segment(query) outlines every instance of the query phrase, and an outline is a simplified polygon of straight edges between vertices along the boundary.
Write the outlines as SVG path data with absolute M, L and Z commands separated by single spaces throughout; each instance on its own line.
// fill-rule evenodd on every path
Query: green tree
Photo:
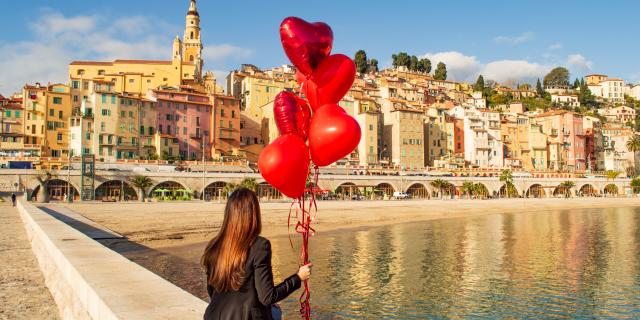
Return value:
M 367 56 L 365 51 L 363 50 L 359 50 L 355 53 L 354 62 L 356 66 L 356 70 L 361 74 L 362 74 L 366 73 L 367 69 Z
M 504 185 L 507 197 L 511 197 L 517 195 L 517 191 L 513 183 L 513 178 L 512 171 L 508 169 L 504 169 L 501 173 L 499 177 L 499 181 L 504 183 Z
M 582 83 L 580 86 L 579 94 L 578 98 L 581 105 L 581 106 L 588 107 L 594 109 L 598 108 L 599 107 L 599 103 L 597 102 L 596 97 L 592 94 L 590 90 L 586 84 Z
M 569 72 L 567 68 L 561 67 L 556 67 L 549 72 L 543 79 L 543 84 L 546 86 L 569 86 Z
M 563 181 L 559 186 L 561 189 L 565 198 L 567 198 L 571 197 L 571 188 L 575 187 L 575 182 L 571 181 Z
M 412 71 L 418 71 L 418 69 L 419 61 L 417 57 L 418 56 L 412 55 L 409 60 L 409 65 L 408 69 Z
M 576 78 L 573 85 L 573 89 L 579 89 L 580 87 L 580 82 L 578 78 Z
M 368 72 L 373 73 L 377 73 L 379 70 L 378 64 L 378 60 L 376 59 L 370 59 L 368 63 Z
M 246 188 L 252 190 L 253 192 L 257 192 L 258 190 L 258 186 L 259 184 L 257 183 L 255 178 L 245 178 L 239 185 L 240 188 Z
M 146 197 L 147 191 L 147 189 L 153 185 L 153 184 L 152 180 L 148 177 L 143 175 L 134 175 L 130 180 L 131 184 L 139 190 L 141 195 L 140 200 L 140 201 L 144 202 Z
M 405 52 L 400 52 L 397 54 L 393 54 L 392 57 L 392 63 L 395 68 L 402 66 L 409 68 L 410 64 L 410 56 Z
M 439 195 L 442 200 L 443 197 L 443 190 L 449 188 L 450 184 L 449 182 L 443 179 L 436 179 L 430 183 L 431 186 L 439 190 Z
M 446 80 L 447 78 L 447 73 L 446 64 L 442 62 L 439 62 L 434 73 L 434 79 L 439 80 Z
M 640 177 L 636 177 L 631 180 L 630 185 L 634 194 L 636 194 L 640 193 Z
M 475 193 L 475 185 L 473 182 L 469 181 L 465 181 L 462 185 L 460 189 L 460 192 L 467 195 L 468 198 L 471 199 L 471 195 Z
M 485 84 L 484 79 L 482 75 L 479 75 L 473 87 L 474 91 L 480 91 L 482 92 L 485 87 Z
M 431 61 L 427 58 L 423 58 L 419 60 L 418 67 L 418 71 L 421 72 L 426 73 L 430 73 L 432 68 Z
M 234 191 L 239 188 L 239 185 L 234 183 L 228 182 L 227 182 L 222 189 L 222 193 L 226 199 L 233 191 Z
M 633 152 L 634 158 L 634 175 L 638 175 L 638 169 L 640 168 L 639 163 L 640 159 L 638 155 L 638 152 L 640 152 L 640 138 L 637 134 L 633 134 L 633 136 L 627 140 L 626 145 L 627 150 L 631 152 Z
M 612 181 L 616 179 L 621 173 L 620 171 L 613 170 L 609 170 L 605 172 L 605 176 L 607 180 L 612 180 Z
M 536 91 L 538 95 L 538 96 L 543 97 L 545 93 L 544 89 L 539 78 L 537 80 L 536 87 Z
M 481 183 L 475 183 L 474 186 L 474 191 L 473 191 L 476 197 L 479 197 L 483 199 L 487 196 L 488 192 L 486 186 Z

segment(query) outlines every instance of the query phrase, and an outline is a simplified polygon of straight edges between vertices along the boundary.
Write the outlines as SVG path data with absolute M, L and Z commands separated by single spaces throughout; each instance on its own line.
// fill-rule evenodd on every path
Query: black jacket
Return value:
M 271 260 L 272 253 L 269 241 L 262 237 L 257 237 L 248 253 L 245 270 L 245 282 L 239 290 L 219 293 L 211 286 L 207 284 L 207 290 L 211 298 L 211 302 L 206 309 L 204 316 L 204 320 L 246 320 L 250 319 L 255 320 L 265 319 L 272 320 L 271 305 L 287 297 L 301 286 L 301 279 L 295 274 L 284 280 L 281 284 L 274 287 Z

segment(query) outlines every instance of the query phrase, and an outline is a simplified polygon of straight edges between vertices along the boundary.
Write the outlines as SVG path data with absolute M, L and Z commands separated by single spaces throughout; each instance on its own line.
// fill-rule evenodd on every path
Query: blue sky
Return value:
M 351 55 L 358 49 L 365 49 L 370 57 L 377 58 L 383 66 L 390 64 L 390 54 L 400 51 L 431 58 L 434 65 L 439 61 L 447 62 L 450 79 L 469 82 L 482 73 L 488 80 L 526 82 L 542 76 L 551 68 L 558 65 L 567 66 L 574 77 L 594 72 L 620 77 L 631 82 L 640 82 L 640 65 L 636 61 L 640 45 L 637 40 L 639 1 L 611 1 L 588 4 L 584 1 L 403 1 L 225 1 L 199 0 L 198 6 L 202 20 L 202 34 L 205 47 L 205 69 L 213 70 L 219 79 L 242 63 L 250 63 L 263 67 L 275 66 L 288 62 L 279 44 L 278 26 L 281 20 L 288 15 L 299 16 L 309 21 L 325 21 L 332 27 L 334 32 L 334 51 Z M 116 58 L 169 59 L 172 38 L 182 34 L 188 0 L 128 1 L 119 0 L 103 1 L 69 0 L 60 1 L 24 0 L 3 2 L 0 24 L 0 93 L 6 95 L 20 88 L 24 83 L 66 81 L 67 64 L 73 60 L 111 60 Z

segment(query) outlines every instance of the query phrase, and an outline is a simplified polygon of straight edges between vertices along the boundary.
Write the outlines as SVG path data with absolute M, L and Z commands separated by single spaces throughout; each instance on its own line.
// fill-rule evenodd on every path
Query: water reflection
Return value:
M 593 317 L 640 318 L 640 209 L 620 208 L 494 215 L 398 225 L 364 230 L 327 233 L 314 237 L 311 243 L 311 252 L 315 266 L 312 284 L 312 303 L 316 319 L 343 318 L 483 318 L 560 318 Z M 276 276 L 282 278 L 295 271 L 296 258 L 286 238 L 272 239 Z M 296 318 L 297 297 L 292 297 L 282 304 L 290 318 Z

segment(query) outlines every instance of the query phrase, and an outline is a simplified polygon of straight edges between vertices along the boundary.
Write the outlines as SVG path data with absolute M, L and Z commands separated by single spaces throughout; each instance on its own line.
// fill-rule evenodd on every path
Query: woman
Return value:
M 211 301 L 205 312 L 204 319 L 239 319 L 273 319 L 271 311 L 272 305 L 285 298 L 301 286 L 301 282 L 309 278 L 311 270 L 311 264 L 300 267 L 298 273 L 287 278 L 280 284 L 274 287 L 271 263 L 271 249 L 269 240 L 259 236 L 261 229 L 261 215 L 258 200 L 254 192 L 244 187 L 233 192 L 230 196 L 225 207 L 224 218 L 220 231 L 207 245 L 201 261 L 207 275 L 207 288 Z

